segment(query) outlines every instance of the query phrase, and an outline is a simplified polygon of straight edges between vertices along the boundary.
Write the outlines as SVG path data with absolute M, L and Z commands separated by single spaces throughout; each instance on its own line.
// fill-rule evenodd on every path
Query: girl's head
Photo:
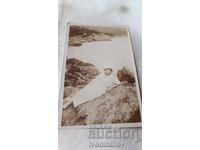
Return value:
M 104 71 L 105 75 L 109 75 L 114 71 L 110 68 L 105 68 Z

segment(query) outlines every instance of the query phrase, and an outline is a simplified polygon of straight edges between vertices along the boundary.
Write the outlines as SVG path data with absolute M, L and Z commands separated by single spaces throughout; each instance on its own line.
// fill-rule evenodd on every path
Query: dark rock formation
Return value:
M 77 47 L 82 45 L 82 43 L 74 40 L 70 40 L 69 42 L 69 46 L 72 46 Z
M 124 67 L 122 69 L 118 70 L 117 75 L 118 78 L 120 82 L 122 82 L 126 81 L 131 84 L 134 84 L 135 83 L 135 79 L 134 75 L 128 68 Z
M 85 28 L 87 27 L 82 27 L 74 25 L 75 26 L 70 26 L 69 36 L 71 37 L 76 36 L 84 36 L 84 37 L 94 34 L 99 34 L 100 32 L 93 30 Z
M 80 60 L 73 58 L 69 59 L 68 59 L 66 63 L 65 84 L 64 82 L 66 88 L 66 86 L 78 87 L 76 88 L 82 88 L 98 75 L 99 73 L 98 69 L 96 69 L 94 65 L 89 63 L 83 62 Z

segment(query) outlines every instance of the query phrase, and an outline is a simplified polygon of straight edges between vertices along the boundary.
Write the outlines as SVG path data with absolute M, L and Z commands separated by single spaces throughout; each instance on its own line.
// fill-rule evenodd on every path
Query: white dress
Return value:
M 73 102 L 75 108 L 76 107 L 79 105 L 88 101 L 90 101 L 97 97 L 101 96 L 103 94 L 108 90 L 119 84 L 121 84 L 120 83 L 117 77 L 112 74 L 108 75 L 104 75 L 106 74 L 103 72 L 94 79 L 89 83 L 80 91 L 75 94 L 72 98 L 69 98 L 70 101 Z

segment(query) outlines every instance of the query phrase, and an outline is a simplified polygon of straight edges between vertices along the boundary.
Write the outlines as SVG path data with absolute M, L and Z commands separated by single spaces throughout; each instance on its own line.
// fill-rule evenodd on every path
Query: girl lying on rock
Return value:
M 79 105 L 92 100 L 97 97 L 101 96 L 102 95 L 107 91 L 120 84 L 120 82 L 116 76 L 114 75 L 113 74 L 113 70 L 110 68 L 106 68 L 103 70 L 105 71 L 100 74 L 83 88 L 82 90 L 78 92 L 72 97 L 67 97 L 63 100 L 68 102 L 63 105 L 63 109 L 67 108 L 69 106 L 73 103 L 74 107 L 80 106 Z

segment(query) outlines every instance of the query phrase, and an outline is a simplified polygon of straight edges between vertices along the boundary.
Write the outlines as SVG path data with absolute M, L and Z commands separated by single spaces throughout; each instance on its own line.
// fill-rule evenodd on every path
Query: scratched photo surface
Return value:
M 64 92 L 63 93 L 61 126 L 96 125 L 107 124 L 140 123 L 141 121 L 138 89 L 134 61 L 132 50 L 128 34 L 127 28 L 115 27 L 104 27 L 84 26 L 70 25 L 69 30 L 69 35 L 67 55 L 65 66 Z

